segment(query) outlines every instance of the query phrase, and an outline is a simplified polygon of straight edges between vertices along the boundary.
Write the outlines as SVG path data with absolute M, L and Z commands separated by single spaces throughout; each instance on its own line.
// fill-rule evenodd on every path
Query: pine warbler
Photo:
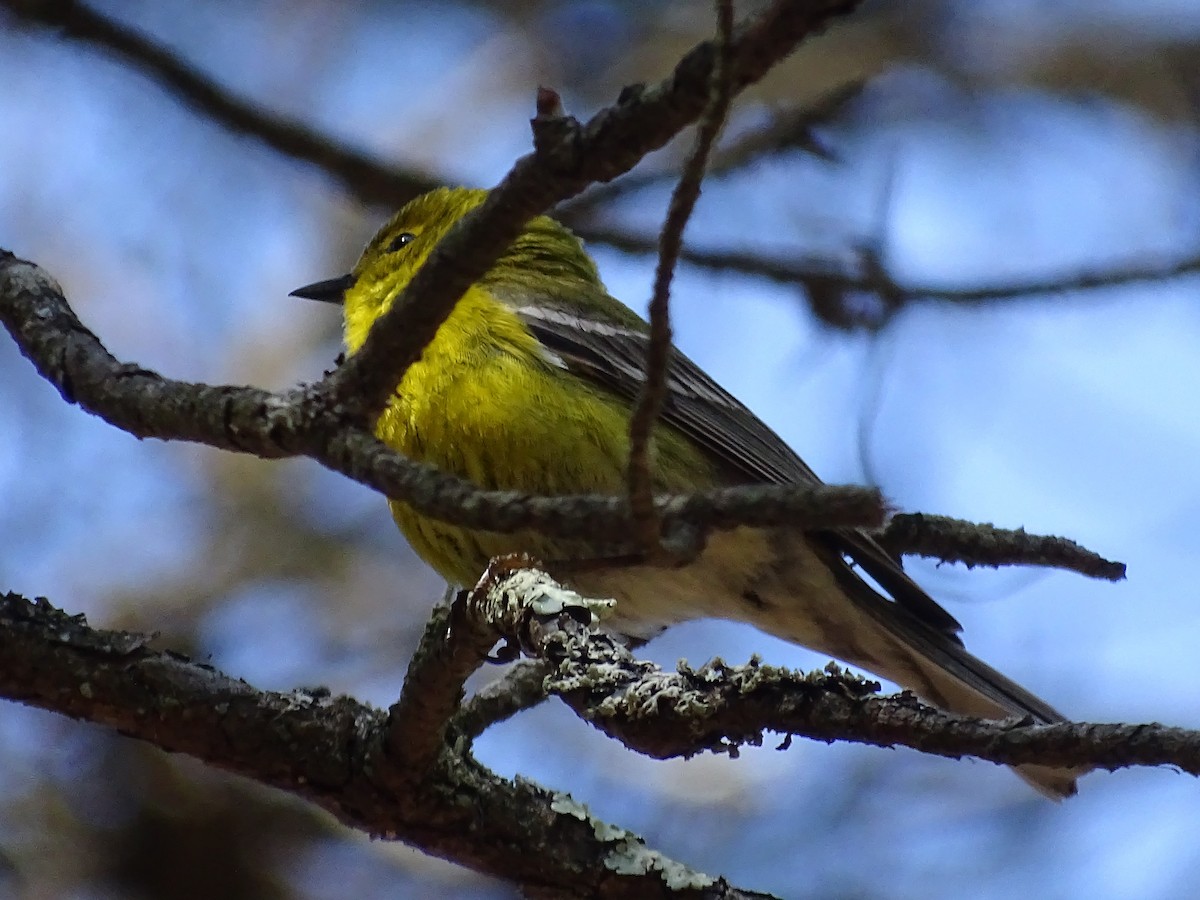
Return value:
M 464 294 L 419 361 L 410 367 L 375 427 L 378 437 L 399 452 L 487 488 L 546 494 L 625 491 L 630 413 L 644 376 L 647 324 L 606 292 L 593 261 L 570 231 L 547 217 L 535 218 L 485 275 Z M 547 563 L 588 560 L 576 573 L 566 566 L 558 576 L 584 595 L 617 600 L 609 628 L 634 638 L 649 638 L 675 622 L 705 617 L 736 620 L 880 675 L 955 713 L 987 718 L 1026 716 L 1044 724 L 1063 720 L 1053 708 L 967 652 L 958 636 L 960 625 L 905 574 L 899 565 L 865 532 L 742 528 L 714 534 L 699 559 L 683 568 L 596 564 L 597 548 L 529 533 L 501 534 L 470 530 L 436 521 L 393 499 L 389 506 L 401 531 L 423 559 L 453 584 L 471 586 L 494 556 L 523 551 Z M 779 437 L 683 354 L 674 352 L 668 395 L 653 441 L 655 489 L 675 493 L 733 484 L 816 482 L 818 477 Z M 357 352 L 377 317 L 387 309 L 454 223 L 485 200 L 486 191 L 440 188 L 411 201 L 374 236 L 349 275 L 299 288 L 296 296 L 343 303 L 346 350 Z M 1031 765 L 1016 770 L 1041 791 L 1055 798 L 1075 793 L 1075 772 Z M 851 559 L 891 596 L 886 598 L 856 574 Z

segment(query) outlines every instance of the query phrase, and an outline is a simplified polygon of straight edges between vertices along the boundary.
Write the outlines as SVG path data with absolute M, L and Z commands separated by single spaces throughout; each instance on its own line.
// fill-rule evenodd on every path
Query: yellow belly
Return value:
M 624 488 L 628 449 L 628 411 L 622 402 L 559 368 L 513 313 L 474 289 L 465 296 L 420 360 L 409 369 L 395 397 L 375 427 L 380 439 L 409 458 L 425 462 L 487 489 L 512 490 L 531 494 L 620 493 Z M 389 501 L 395 521 L 419 555 L 449 581 L 461 585 L 473 584 L 493 556 L 522 551 L 548 561 L 595 557 L 586 544 L 551 539 L 529 532 L 506 534 L 468 530 L 429 519 L 400 501 Z M 679 434 L 660 427 L 655 444 L 659 490 L 679 491 L 712 482 L 711 465 Z

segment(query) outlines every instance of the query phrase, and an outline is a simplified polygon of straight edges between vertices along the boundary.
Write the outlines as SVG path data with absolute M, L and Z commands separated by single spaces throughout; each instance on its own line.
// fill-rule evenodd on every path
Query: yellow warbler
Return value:
M 418 361 L 410 367 L 375 427 L 379 437 L 397 451 L 488 488 L 548 494 L 625 491 L 630 413 L 644 378 L 647 324 L 606 292 L 593 262 L 571 232 L 545 216 L 534 219 L 481 279 L 469 288 Z M 705 616 L 740 621 L 886 677 L 949 711 L 987 718 L 1026 716 L 1049 724 L 1063 718 L 1050 706 L 967 652 L 958 636 L 960 625 L 904 573 L 900 566 L 865 532 L 742 528 L 714 534 L 701 558 L 683 568 L 598 564 L 602 552 L 583 541 L 558 540 L 531 533 L 502 534 L 470 530 L 430 519 L 400 501 L 389 501 L 396 523 L 419 554 L 452 584 L 473 585 L 492 557 L 522 550 L 549 564 L 586 560 L 577 570 L 562 564 L 560 578 L 585 595 L 617 599 L 608 628 L 645 639 L 673 623 Z M 656 489 L 674 493 L 732 484 L 816 482 L 818 477 L 779 437 L 690 360 L 675 351 L 664 410 L 652 443 Z M 299 288 L 294 295 L 344 304 L 346 350 L 356 353 L 377 317 L 389 307 L 454 223 L 485 200 L 486 191 L 440 188 L 411 201 L 376 234 L 349 275 Z M 1068 796 L 1075 791 L 1074 771 L 1031 765 L 1017 771 L 1049 797 Z M 886 598 L 854 573 L 849 558 L 891 595 Z

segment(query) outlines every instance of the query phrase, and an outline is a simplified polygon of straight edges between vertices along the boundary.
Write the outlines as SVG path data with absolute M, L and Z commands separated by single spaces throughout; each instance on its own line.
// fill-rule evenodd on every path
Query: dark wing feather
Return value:
M 735 483 L 820 483 L 820 479 L 778 435 L 692 361 L 676 350 L 673 356 L 662 420 L 705 449 Z M 645 361 L 648 338 L 640 321 L 616 325 L 590 320 L 551 306 L 521 306 L 516 310 L 535 336 L 570 372 L 627 399 L 637 397 L 645 378 Z M 899 564 L 865 531 L 840 529 L 812 535 L 840 561 L 843 554 L 854 561 L 888 592 L 899 605 L 932 628 L 956 641 L 961 625 L 903 572 Z

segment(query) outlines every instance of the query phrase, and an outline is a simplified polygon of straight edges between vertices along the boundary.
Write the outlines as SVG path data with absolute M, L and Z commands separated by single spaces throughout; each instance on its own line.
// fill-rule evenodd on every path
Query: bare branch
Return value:
M 879 684 L 841 671 L 832 664 L 823 672 L 803 674 L 753 661 L 738 667 L 716 660 L 696 670 L 683 664 L 675 674 L 635 657 L 620 642 L 592 626 L 590 612 L 603 607 L 559 587 L 540 571 L 503 568 L 492 571 L 473 595 L 467 614 L 480 629 L 493 628 L 550 666 L 543 686 L 566 702 L 582 718 L 625 745 L 655 758 L 688 757 L 704 751 L 736 754 L 740 745 L 760 745 L 765 731 L 826 741 L 844 740 L 884 747 L 904 746 L 926 753 L 954 758 L 972 756 L 1003 765 L 1039 764 L 1075 768 L 1106 768 L 1171 765 L 1193 775 L 1200 775 L 1200 731 L 1149 725 L 1070 723 L 1043 725 L 1015 718 L 997 721 L 958 716 L 918 702 L 910 693 L 879 697 Z
M 632 749 L 657 758 L 689 757 L 703 751 L 736 754 L 740 745 L 760 745 L 766 731 L 824 741 L 844 740 L 884 747 L 904 746 L 926 753 L 954 758 L 970 756 L 1004 765 L 1042 764 L 1052 766 L 1113 769 L 1134 766 L 1173 766 L 1189 774 L 1200 775 L 1200 731 L 1157 725 L 1066 723 L 1043 725 L 1017 719 L 994 721 L 958 716 L 921 703 L 908 693 L 879 697 L 879 684 L 845 673 L 832 664 L 824 673 L 803 674 L 753 661 L 743 666 L 729 666 L 718 660 L 696 670 L 682 664 L 676 673 L 665 672 L 653 663 L 637 660 L 618 641 L 583 624 L 560 618 L 552 630 L 531 629 L 525 645 L 552 666 L 544 685 L 549 692 L 561 697 L 579 716 Z
M 486 661 L 489 649 L 502 639 L 506 642 L 506 662 L 517 658 L 533 617 L 553 618 L 565 612 L 581 615 L 590 623 L 596 618 L 592 610 L 608 611 L 614 602 L 587 600 L 559 585 L 535 567 L 532 559 L 520 554 L 493 560 L 473 590 L 461 593 L 449 588 L 446 597 L 434 609 L 417 650 L 409 666 L 399 700 L 389 710 L 386 746 L 393 761 L 407 774 L 423 772 L 434 764 L 446 740 L 447 729 L 461 706 L 466 679 Z
M 412 362 L 417 359 L 468 286 L 479 278 L 519 233 L 529 219 L 598 180 L 608 180 L 631 169 L 646 153 L 658 148 L 705 111 L 716 54 L 713 44 L 705 41 L 683 57 L 670 78 L 651 88 L 626 89 L 616 106 L 598 112 L 585 126 L 556 113 L 533 119 L 535 152 L 519 160 L 482 206 L 458 223 L 371 331 L 362 348 L 302 401 L 314 409 L 294 410 L 309 420 L 333 409 L 344 422 L 368 422 L 375 418 Z M 731 90 L 738 91 L 761 78 L 805 37 L 858 4 L 858 0 L 826 0 L 820 3 L 780 0 L 740 27 L 729 45 Z M 172 67 L 153 46 L 74 3 L 54 5 L 68 28 L 73 22 L 81 35 L 106 35 L 107 46 L 120 46 L 130 59 L 157 61 L 150 69 L 173 84 L 188 84 L 203 94 L 212 88 L 189 69 L 186 79 L 177 61 Z M 229 104 L 210 104 L 206 111 L 230 113 Z M 26 4 L 18 4 L 15 11 L 24 14 Z
M 973 566 L 1031 565 L 1069 570 L 1091 577 L 1115 582 L 1126 578 L 1126 564 L 1106 559 L 1067 538 L 1031 534 L 1022 529 L 1012 530 L 935 515 L 915 513 L 895 515 L 876 539 L 893 553 L 920 555 Z
M 446 597 L 435 606 L 407 671 L 399 699 L 389 710 L 385 744 L 392 759 L 404 772 L 424 772 L 432 767 L 446 741 L 447 726 L 462 702 L 464 685 L 468 677 L 479 668 L 496 639 L 493 633 L 461 615 L 452 617 L 454 590 L 448 589 Z
M 540 660 L 528 659 L 515 662 L 506 674 L 495 682 L 484 687 L 465 701 L 454 719 L 453 726 L 456 731 L 470 738 L 477 737 L 487 729 L 543 702 L 548 697 L 542 685 L 548 668 Z
M 133 364 L 119 362 L 75 316 L 56 282 L 38 267 L 0 249 L 0 318 L 26 357 L 71 402 L 138 437 L 191 441 L 268 458 L 303 455 L 444 522 L 508 533 L 528 527 L 563 537 L 584 537 L 611 544 L 614 552 L 636 552 L 636 545 L 629 540 L 629 513 L 626 498 L 591 495 L 541 497 L 503 491 L 482 491 L 466 481 L 398 455 L 360 425 L 344 420 L 344 410 L 314 401 L 315 387 L 283 396 L 248 387 L 204 385 L 172 380 Z M 878 491 L 857 487 L 793 485 L 719 489 L 683 497 L 666 496 L 655 499 L 665 528 L 693 534 L 699 543 L 709 528 L 732 528 L 740 524 L 773 525 L 789 523 L 806 529 L 882 525 L 885 510 Z
M 707 168 L 708 177 L 735 172 L 764 157 L 795 149 L 803 150 L 828 161 L 836 158 L 812 133 L 812 128 L 827 121 L 847 103 L 861 93 L 866 81 L 856 80 L 836 87 L 801 107 L 776 110 L 767 126 L 752 130 L 715 152 Z M 593 212 L 618 198 L 661 183 L 676 176 L 673 171 L 633 172 L 614 182 L 592 188 L 559 211 L 557 215 L 587 239 L 605 242 L 588 219 Z
M 434 766 L 417 771 L 402 769 L 388 751 L 385 714 L 351 699 L 314 691 L 266 692 L 173 653 L 150 650 L 145 635 L 97 630 L 41 601 L 35 604 L 13 594 L 0 596 L 0 696 L 113 728 L 171 752 L 184 752 L 212 765 L 309 799 L 351 827 L 405 843 L 522 885 L 530 893 L 602 898 L 742 898 L 755 896 L 652 852 L 636 835 L 595 819 L 567 795 L 543 789 L 526 780 L 506 781 L 478 764 L 458 742 L 444 744 Z
M 1200 273 L 1200 254 L 1171 261 L 1135 262 L 1081 270 L 1074 273 L 985 284 L 972 288 L 947 287 L 943 284 L 895 281 L 886 270 L 884 279 L 868 257 L 859 252 L 856 259 L 842 262 L 800 252 L 786 256 L 736 250 L 716 250 L 686 247 L 679 258 L 699 268 L 719 272 L 732 271 L 764 278 L 777 283 L 797 285 L 804 288 L 814 314 L 827 324 L 840 329 L 879 329 L 898 305 L 923 301 L 970 305 L 1032 299 L 1046 295 L 1159 283 Z M 630 254 L 649 255 L 658 252 L 654 236 L 633 234 L 619 227 L 597 225 L 573 226 L 579 234 Z M 881 315 L 872 311 L 865 315 L 848 308 L 847 297 L 854 294 L 887 294 L 890 302 Z
M 201 114 L 236 133 L 256 138 L 277 152 L 321 168 L 363 203 L 395 207 L 442 182 L 425 174 L 401 171 L 352 149 L 302 123 L 269 112 L 227 90 L 148 37 L 73 0 L 50 2 L 0 0 L 0 5 L 25 21 L 57 29 L 68 38 L 107 50 L 168 89 Z M 737 272 L 804 287 L 818 316 L 837 328 L 878 328 L 880 317 L 846 315 L 846 295 L 880 289 L 871 274 L 853 260 L 843 264 L 817 256 L 766 256 L 758 253 L 689 248 L 679 258 L 700 268 Z M 894 284 L 903 302 L 930 300 L 961 304 L 998 302 L 1040 295 L 1162 282 L 1200 272 L 1200 255 L 1172 261 L 1120 264 L 1049 277 L 1009 281 L 971 288 L 955 288 L 937 284 Z M 651 254 L 659 252 L 656 236 L 641 236 L 588 221 L 588 213 L 611 198 L 670 176 L 653 172 L 597 189 L 562 212 L 562 217 L 582 238 L 632 253 Z M 811 108 L 780 117 L 778 124 L 746 138 L 746 146 L 735 145 L 713 162 L 712 171 L 727 171 L 769 151 L 787 146 L 789 135 L 803 137 L 806 129 L 862 87 L 855 83 L 837 89 Z M 817 11 L 795 10 L 790 15 L 808 15 L 815 27 L 825 19 L 848 12 L 856 3 L 835 4 L 832 0 Z
M 533 153 L 519 160 L 485 203 L 451 231 L 348 364 L 318 384 L 283 396 L 251 388 L 181 383 L 115 358 L 73 314 L 57 285 L 40 270 L 0 250 L 0 317 L 34 366 L 69 400 L 136 436 L 188 440 L 265 457 L 304 455 L 445 522 L 494 531 L 529 529 L 638 549 L 667 532 L 684 533 L 698 549 L 709 529 L 751 525 L 826 529 L 881 525 L 885 509 L 876 490 L 820 486 L 739 487 L 682 497 L 654 497 L 647 449 L 669 377 L 669 284 L 678 259 L 715 260 L 717 256 L 683 252 L 681 238 L 731 95 L 760 78 L 805 38 L 858 0 L 781 0 L 734 30 L 730 0 L 722 0 L 717 41 L 698 45 L 659 85 L 627 89 L 617 103 L 583 124 L 563 114 L 552 91 L 539 94 Z M 836 673 L 807 677 L 757 663 L 663 672 L 591 628 L 591 611 L 603 607 L 522 571 L 499 568 L 472 591 L 434 613 L 397 701 L 388 713 L 320 692 L 268 693 L 172 654 L 151 651 L 144 635 L 92 630 L 82 620 L 11 594 L 0 598 L 0 695 L 98 723 L 308 798 L 353 827 L 396 839 L 522 884 L 530 893 L 614 897 L 743 897 L 746 893 L 651 852 L 637 836 L 595 819 L 568 797 L 497 777 L 470 757 L 470 739 L 488 725 L 554 692 L 594 725 L 640 751 L 661 757 L 726 751 L 763 740 L 763 731 L 913 748 L 946 756 L 973 755 L 999 763 L 1106 767 L 1170 764 L 1200 774 L 1200 733 L 1158 726 L 992 723 L 954 717 L 902 696 L 877 698 L 876 686 Z M 372 435 L 369 425 L 465 291 L 536 215 L 594 182 L 616 178 L 699 118 L 700 126 L 659 243 L 660 262 L 651 314 L 650 375 L 632 423 L 628 497 L 542 497 L 484 490 L 395 454 Z M 202 114 L 332 173 L 360 198 L 398 204 L 434 184 L 424 176 L 401 174 L 234 96 L 152 41 L 72 0 L 0 0 L 0 6 L 126 59 Z M 1123 577 L 1124 568 L 1068 542 L 930 517 L 897 517 L 883 535 L 889 546 L 979 564 L 1018 562 L 1058 566 L 1108 578 Z M 468 706 L 462 706 L 463 684 L 499 638 L 543 658 Z M 898 301 L 909 295 L 873 257 L 862 256 L 857 275 L 807 271 L 790 279 L 815 291 L 873 290 Z
M 165 88 L 196 113 L 214 121 L 238 135 L 255 139 L 282 155 L 314 165 L 340 182 L 350 194 L 364 204 L 385 204 L 396 208 L 441 183 L 427 174 L 399 170 L 336 141 L 300 121 L 276 114 L 234 94 L 151 38 L 78 2 L 29 2 L 25 0 L 0 0 L 1 5 L 27 22 L 54 29 L 55 34 L 107 51 Z
M 640 546 L 629 538 L 629 510 L 626 498 L 583 495 L 544 497 L 478 489 L 465 481 L 403 458 L 362 429 L 348 424 L 303 399 L 284 397 L 248 387 L 214 386 L 174 381 L 133 364 L 118 362 L 74 315 L 56 282 L 39 268 L 0 250 L 0 317 L 22 351 L 65 398 L 135 436 L 191 441 L 268 458 L 303 454 L 359 482 L 405 502 L 442 521 L 507 533 L 528 528 L 563 537 L 585 537 L 609 545 L 612 553 L 636 553 Z M 885 512 L 881 496 L 874 489 L 821 485 L 766 485 L 718 489 L 687 496 L 657 497 L 656 509 L 666 532 L 692 535 L 699 545 L 709 529 L 727 529 L 743 525 L 790 525 L 808 530 L 881 526 Z M 973 534 L 971 524 L 934 517 L 900 517 L 885 540 L 898 552 L 915 552 L 976 564 L 1024 563 L 1056 566 L 1111 580 L 1123 576 L 1123 566 L 1094 555 L 1069 541 L 991 528 Z
M 726 146 L 716 154 L 709 168 L 709 177 L 727 174 L 739 170 L 764 157 L 798 148 L 827 161 L 835 161 L 835 155 L 816 138 L 812 131 L 813 127 L 827 122 L 848 103 L 861 94 L 866 82 L 860 78 L 832 88 L 804 106 L 773 111 L 770 122 L 761 128 L 754 129 Z

